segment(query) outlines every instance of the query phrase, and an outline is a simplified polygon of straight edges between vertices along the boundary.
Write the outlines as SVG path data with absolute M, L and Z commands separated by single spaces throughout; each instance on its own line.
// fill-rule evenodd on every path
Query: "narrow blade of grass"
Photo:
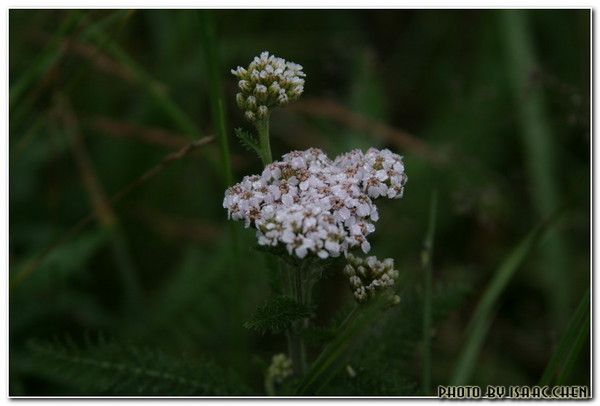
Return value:
M 589 289 L 582 299 L 578 307 L 573 315 L 565 332 L 558 346 L 552 356 L 540 380 L 540 386 L 549 385 L 553 383 L 560 385 L 565 384 L 565 380 L 569 377 L 575 362 L 589 333 L 590 321 L 590 293 Z
M 560 186 L 557 184 L 555 150 L 555 138 L 545 110 L 545 102 L 542 87 L 532 82 L 532 77 L 539 70 L 535 55 L 532 37 L 529 31 L 527 10 L 501 10 L 499 14 L 501 27 L 506 49 L 506 66 L 515 104 L 515 109 L 525 154 L 525 160 L 532 185 L 532 199 L 539 216 L 544 219 L 560 206 L 559 195 Z M 544 253 L 540 267 L 548 281 L 546 293 L 552 308 L 553 318 L 560 329 L 567 323 L 571 286 L 567 271 L 567 250 L 563 237 L 556 231 L 548 234 L 548 241 L 543 248 Z M 557 290 L 555 286 L 562 286 Z
M 207 66 L 211 111 L 214 124 L 217 128 L 217 135 L 219 142 L 222 168 L 222 172 L 226 186 L 230 186 L 233 182 L 228 135 L 227 123 L 224 106 L 224 98 L 221 73 L 222 69 L 218 49 L 218 43 L 214 18 L 212 12 L 206 10 L 199 12 L 202 34 L 202 40 L 205 58 Z
M 431 356 L 432 294 L 432 257 L 433 253 L 437 211 L 437 191 L 433 190 L 431 200 L 429 218 L 427 233 L 424 242 L 422 257 L 422 263 L 424 274 L 424 298 L 423 321 L 423 343 L 422 366 L 422 391 L 424 395 L 428 395 L 431 391 Z
M 458 359 L 451 381 L 451 385 L 465 385 L 471 377 L 481 348 L 493 319 L 493 312 L 503 291 L 507 286 L 515 272 L 519 269 L 538 242 L 543 233 L 547 232 L 550 222 L 544 222 L 533 229 L 512 251 L 504 260 L 495 273 L 493 278 L 484 292 L 482 297 L 466 330 L 466 339 Z M 555 215 L 552 220 L 556 219 Z
M 365 305 L 358 305 L 348 316 L 339 329 L 335 337 L 324 349 L 317 358 L 306 375 L 302 380 L 296 390 L 296 395 L 313 395 L 317 394 L 319 390 L 331 380 L 343 365 L 343 361 L 347 358 L 354 344 L 366 330 L 369 324 L 375 321 L 388 303 L 385 297 L 380 297 Z

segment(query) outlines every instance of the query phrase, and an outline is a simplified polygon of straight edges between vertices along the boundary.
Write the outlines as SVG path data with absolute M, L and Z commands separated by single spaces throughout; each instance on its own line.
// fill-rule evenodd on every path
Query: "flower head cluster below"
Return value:
M 284 246 L 289 254 L 302 258 L 313 253 L 321 258 L 336 257 L 358 246 L 366 253 L 371 249 L 366 237 L 376 229 L 374 225 L 379 216 L 374 200 L 382 197 L 401 198 L 406 178 L 402 157 L 387 150 L 370 149 L 365 153 L 355 150 L 339 156 L 333 162 L 319 149 L 312 148 L 305 151 L 293 151 L 283 156 L 281 161 L 276 161 L 266 166 L 261 175 L 246 176 L 243 180 L 226 191 L 223 206 L 227 209 L 231 219 L 244 221 L 246 227 L 253 227 L 257 229 L 258 244 L 265 246 Z
M 358 257 L 348 254 L 346 267 L 344 268 L 344 272 L 349 279 L 350 285 L 356 300 L 361 303 L 367 300 L 378 292 L 394 286 L 395 282 L 399 275 L 398 271 L 394 269 L 394 261 L 390 258 L 380 261 L 374 256 L 363 258 Z

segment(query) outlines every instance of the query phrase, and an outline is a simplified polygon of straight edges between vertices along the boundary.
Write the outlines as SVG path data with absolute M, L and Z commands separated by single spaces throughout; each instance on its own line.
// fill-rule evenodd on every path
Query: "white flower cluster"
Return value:
M 380 261 L 374 256 L 370 256 L 366 258 L 357 257 L 349 253 L 346 258 L 348 262 L 344 269 L 345 275 L 349 277 L 350 285 L 353 291 L 355 299 L 359 302 L 364 302 L 378 292 L 392 287 L 399 275 L 398 271 L 394 269 L 394 261 L 390 258 Z M 396 296 L 392 299 L 396 302 Z
M 246 227 L 255 226 L 259 245 L 267 246 L 285 246 L 289 254 L 302 258 L 312 252 L 321 258 L 336 257 L 352 248 L 359 247 L 366 253 L 371 249 L 366 237 L 375 230 L 374 222 L 378 220 L 378 212 L 373 200 L 380 197 L 401 198 L 406 178 L 401 157 L 387 150 L 368 149 L 367 153 L 357 150 L 342 155 L 332 161 L 319 149 L 312 148 L 305 151 L 293 151 L 283 156 L 281 161 L 276 161 L 266 166 L 261 175 L 246 176 L 243 180 L 226 191 L 223 204 L 232 220 L 244 220 Z
M 303 93 L 306 74 L 302 70 L 302 66 L 272 55 L 265 51 L 255 58 L 247 68 L 238 67 L 230 72 L 239 79 L 238 86 L 240 91 L 236 96 L 237 104 L 244 112 L 246 118 L 253 122 L 267 117 L 271 108 L 284 105 L 289 102 L 297 99 Z
M 288 377 L 292 375 L 293 371 L 292 365 L 292 361 L 285 354 L 281 353 L 273 356 L 271 364 L 268 368 L 267 373 L 267 379 L 275 382 L 280 384 Z

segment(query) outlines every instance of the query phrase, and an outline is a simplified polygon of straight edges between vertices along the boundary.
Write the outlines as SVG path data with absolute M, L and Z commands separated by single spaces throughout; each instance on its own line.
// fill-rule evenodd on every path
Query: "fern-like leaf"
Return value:
M 251 319 L 244 324 L 246 328 L 255 330 L 265 334 L 266 331 L 279 332 L 284 330 L 290 326 L 292 322 L 313 316 L 313 308 L 299 303 L 293 299 L 285 296 L 275 296 L 257 308 Z
M 235 134 L 240 142 L 248 151 L 256 153 L 259 157 L 261 156 L 260 151 L 260 147 L 259 143 L 254 136 L 245 130 L 241 128 L 235 128 Z
M 194 362 L 188 357 L 177 358 L 166 354 L 159 350 L 105 342 L 81 346 L 75 345 L 71 339 L 64 342 L 51 342 L 29 341 L 28 346 L 31 357 L 30 361 L 31 373 L 65 385 L 73 390 L 74 394 L 107 395 L 169 395 L 206 396 L 248 394 L 243 384 L 231 373 L 220 368 L 210 361 Z

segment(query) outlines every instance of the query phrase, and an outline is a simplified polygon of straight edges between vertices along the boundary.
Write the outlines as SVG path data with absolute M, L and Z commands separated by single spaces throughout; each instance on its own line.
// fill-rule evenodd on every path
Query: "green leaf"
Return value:
M 590 292 L 588 290 L 572 317 L 566 330 L 560 342 L 546 368 L 540 380 L 540 385 L 543 386 L 553 384 L 560 385 L 564 385 L 566 380 L 569 376 L 586 339 L 590 331 Z
M 529 254 L 537 244 L 542 234 L 548 231 L 549 222 L 544 222 L 533 229 L 513 250 L 499 267 L 484 293 L 467 328 L 466 338 L 451 380 L 451 385 L 465 385 L 471 377 L 480 351 L 493 320 L 495 308 L 502 293 L 515 273 L 525 261 Z M 552 220 L 557 219 L 553 216 Z
M 314 314 L 312 307 L 304 306 L 293 299 L 285 296 L 275 296 L 257 308 L 251 319 L 243 324 L 246 328 L 251 329 L 265 333 L 266 331 L 279 332 L 284 330 L 289 327 L 292 322 L 302 319 L 310 317 Z

